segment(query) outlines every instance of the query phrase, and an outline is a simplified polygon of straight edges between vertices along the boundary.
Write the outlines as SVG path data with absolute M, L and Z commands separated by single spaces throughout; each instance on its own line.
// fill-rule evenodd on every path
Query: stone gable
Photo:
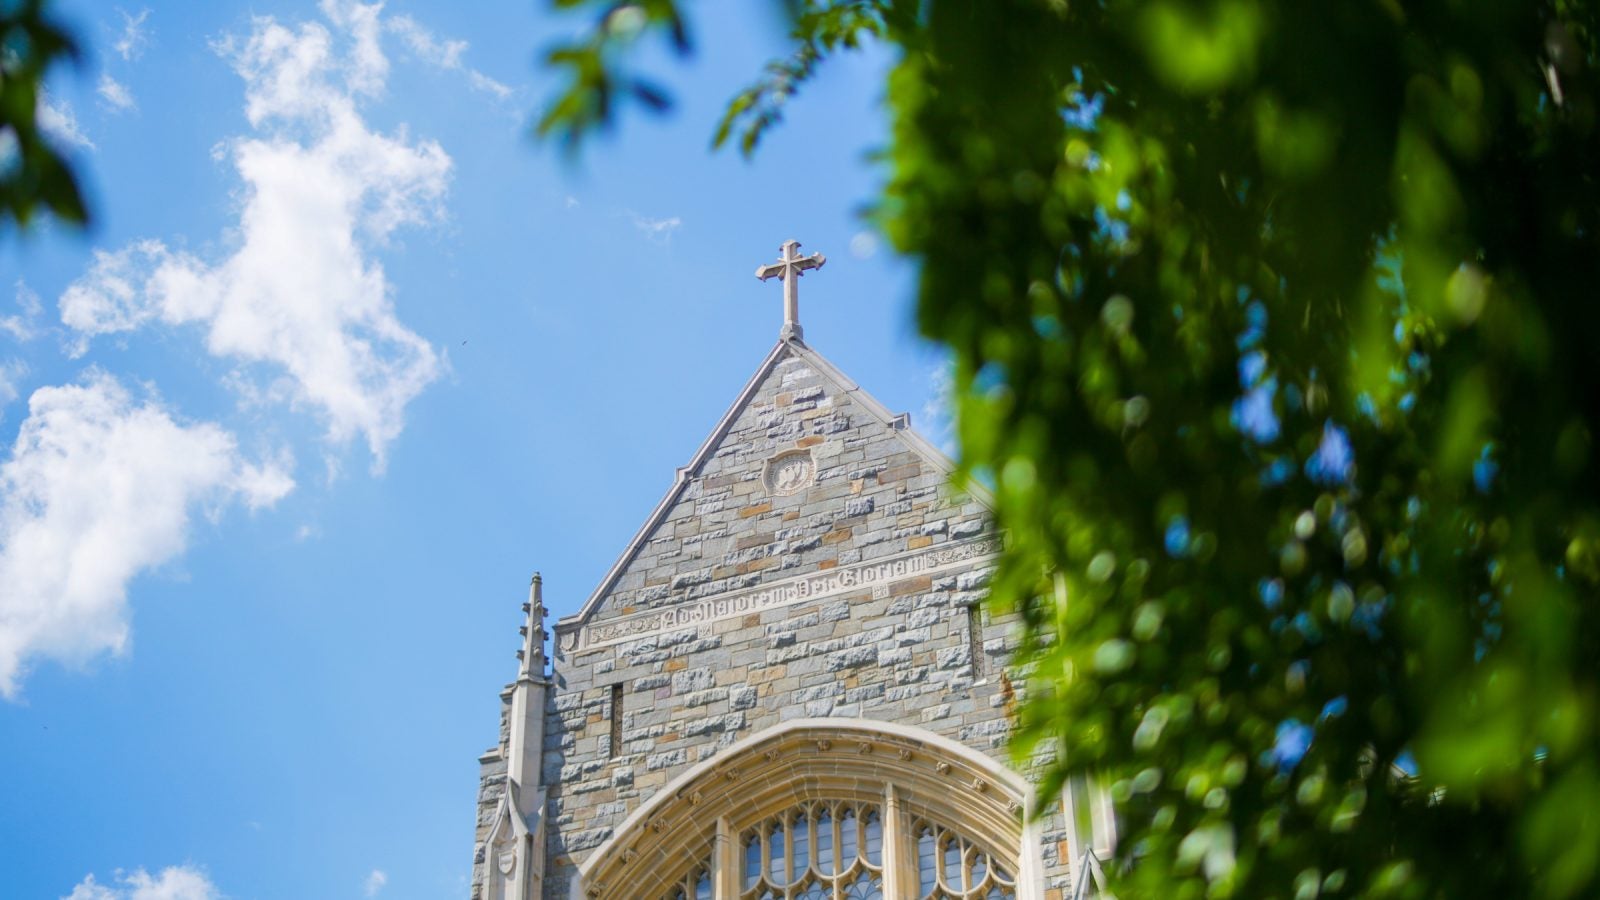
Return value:
M 634 546 L 634 552 L 590 603 L 584 627 L 596 629 L 615 619 L 941 544 L 980 536 L 987 527 L 984 508 L 975 500 L 952 501 L 944 462 L 904 427 L 904 420 L 886 422 L 854 384 L 836 379 L 825 361 L 785 343 L 717 437 L 699 453 L 700 463 Z M 785 474 L 798 482 L 779 485 Z

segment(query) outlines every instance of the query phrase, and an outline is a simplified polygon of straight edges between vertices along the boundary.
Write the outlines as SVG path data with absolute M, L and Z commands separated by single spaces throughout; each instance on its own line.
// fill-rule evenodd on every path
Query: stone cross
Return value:
M 763 281 L 775 277 L 782 278 L 784 286 L 784 325 L 780 334 L 781 340 L 802 339 L 803 331 L 798 319 L 798 279 L 805 270 L 822 268 L 826 258 L 820 253 L 815 253 L 808 257 L 798 255 L 799 241 L 787 240 L 780 248 L 781 254 L 779 262 L 762 266 L 756 270 L 756 277 Z

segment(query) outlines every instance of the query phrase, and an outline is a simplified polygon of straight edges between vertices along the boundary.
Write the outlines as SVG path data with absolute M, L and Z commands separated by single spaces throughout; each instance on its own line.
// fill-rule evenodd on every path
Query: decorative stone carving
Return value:
M 819 752 L 826 752 L 832 749 L 832 742 L 826 739 L 820 739 L 816 742 Z
M 771 458 L 767 463 L 763 477 L 763 483 L 768 493 L 777 496 L 786 496 L 799 493 L 815 482 L 816 466 L 811 450 L 807 449 L 786 451 Z
M 516 851 L 514 845 L 507 844 L 502 846 L 497 856 L 496 863 L 498 869 L 503 876 L 510 877 L 515 869 L 516 861 Z
M 873 752 L 873 746 L 870 742 L 862 741 L 857 744 L 856 749 L 859 754 L 869 754 Z
M 941 544 L 748 588 L 700 598 L 663 609 L 650 609 L 591 624 L 561 636 L 566 651 L 581 651 L 688 629 L 702 629 L 709 624 L 794 604 L 809 603 L 879 585 L 988 563 L 1003 548 L 999 538 L 984 537 Z
M 901 747 L 898 752 L 899 759 L 903 761 L 909 761 L 912 757 L 913 753 L 909 747 Z
M 941 760 L 935 763 L 935 770 L 941 775 L 946 775 L 950 772 L 951 768 L 949 763 Z
M 630 847 L 625 849 L 622 855 L 622 859 L 625 864 L 634 861 L 638 856 L 638 851 L 634 848 Z

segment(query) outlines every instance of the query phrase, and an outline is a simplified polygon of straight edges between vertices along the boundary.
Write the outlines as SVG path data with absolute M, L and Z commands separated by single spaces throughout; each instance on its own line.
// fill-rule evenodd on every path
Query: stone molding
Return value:
M 575 654 L 630 641 L 635 641 L 780 607 L 829 598 L 857 590 L 890 585 L 902 579 L 941 573 L 953 568 L 993 561 L 1001 549 L 1001 539 L 993 535 L 970 540 L 947 543 L 743 589 L 681 602 L 635 614 L 580 626 L 558 636 L 562 651 Z
M 578 867 L 580 888 L 572 895 L 593 900 L 632 900 L 665 892 L 689 867 L 707 861 L 717 836 L 716 823 L 730 835 L 799 803 L 817 799 L 852 799 L 881 802 L 891 787 L 898 804 L 911 818 L 924 817 L 967 832 L 1010 860 L 1018 877 L 1018 898 L 1032 900 L 1042 896 L 1038 835 L 1023 823 L 1022 811 L 1032 806 L 1033 788 L 1022 776 L 972 748 L 916 727 L 862 719 L 806 718 L 782 723 L 743 740 L 683 772 L 636 809 Z

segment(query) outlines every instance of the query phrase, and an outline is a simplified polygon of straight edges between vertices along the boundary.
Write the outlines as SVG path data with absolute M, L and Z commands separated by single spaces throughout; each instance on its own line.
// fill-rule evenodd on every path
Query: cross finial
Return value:
M 756 277 L 763 281 L 776 277 L 782 278 L 784 288 L 784 325 L 780 334 L 782 340 L 801 339 L 803 334 L 798 315 L 798 279 L 805 270 L 822 268 L 826 258 L 819 252 L 804 258 L 797 253 L 801 243 L 792 239 L 783 243 L 780 248 L 781 253 L 779 262 L 762 266 L 756 270 Z

